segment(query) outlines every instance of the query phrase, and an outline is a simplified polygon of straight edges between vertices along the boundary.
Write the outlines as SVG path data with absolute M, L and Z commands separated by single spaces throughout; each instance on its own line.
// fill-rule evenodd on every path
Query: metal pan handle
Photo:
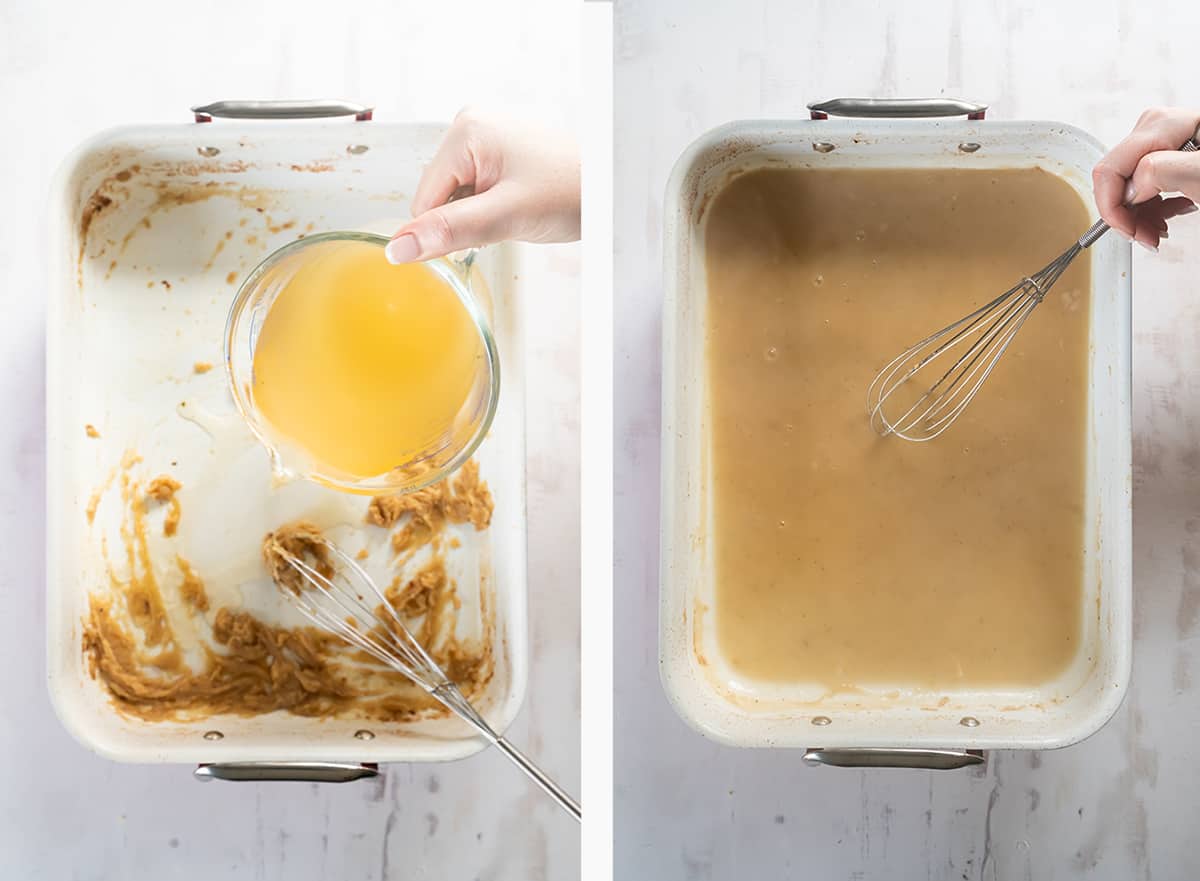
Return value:
M 984 764 L 985 760 L 983 751 L 966 749 L 866 748 L 854 748 L 834 749 L 814 748 L 806 751 L 802 760 L 811 765 L 822 765 L 847 768 L 901 768 L 935 770 L 950 770 Z
M 272 120 L 329 118 L 347 116 L 354 116 L 357 121 L 369 121 L 373 114 L 373 107 L 343 100 L 304 99 L 300 100 L 279 99 L 275 100 L 238 100 L 220 101 L 191 107 L 196 123 L 212 122 L 214 118 Z
M 972 120 L 983 120 L 987 109 L 986 104 L 951 98 L 838 98 L 825 101 L 811 103 L 806 106 L 814 120 L 826 119 L 831 116 L 870 118 L 932 118 L 964 116 Z
M 379 774 L 378 765 L 373 763 L 308 762 L 234 762 L 226 763 L 200 764 L 194 771 L 194 777 L 203 782 L 214 780 L 245 782 L 291 781 L 296 782 L 340 783 L 374 777 Z

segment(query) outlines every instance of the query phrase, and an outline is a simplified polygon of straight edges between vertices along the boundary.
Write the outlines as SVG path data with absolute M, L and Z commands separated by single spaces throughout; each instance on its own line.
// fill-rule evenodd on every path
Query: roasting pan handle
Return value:
M 985 760 L 983 751 L 966 749 L 870 748 L 850 748 L 838 749 L 812 748 L 805 752 L 803 759 L 807 764 L 851 768 L 903 768 L 937 770 L 950 770 L 984 764 Z
M 243 782 L 292 781 L 297 782 L 341 783 L 378 776 L 379 771 L 376 763 L 309 762 L 234 762 L 205 764 L 199 765 L 194 772 L 195 778 L 204 782 L 219 780 Z
M 825 101 L 810 103 L 807 107 L 813 120 L 822 120 L 832 116 L 878 118 L 929 118 L 963 116 L 973 120 L 983 120 L 987 109 L 986 104 L 951 98 L 838 98 Z
M 299 100 L 279 99 L 275 100 L 242 100 L 220 101 L 191 107 L 196 123 L 210 123 L 215 118 L 271 120 L 296 119 L 309 119 L 354 116 L 357 121 L 366 121 L 372 119 L 373 107 L 344 100 L 303 99 Z

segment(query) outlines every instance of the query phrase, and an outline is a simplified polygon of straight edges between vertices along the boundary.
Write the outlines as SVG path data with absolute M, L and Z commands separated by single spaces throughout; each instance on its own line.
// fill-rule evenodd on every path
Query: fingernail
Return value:
M 1200 211 L 1200 205 L 1193 203 L 1179 210 L 1177 217 L 1178 216 L 1184 216 Z
M 419 255 L 420 249 L 414 234 L 404 234 L 390 240 L 385 248 L 385 255 L 388 261 L 393 264 L 401 264 L 415 261 Z
M 1124 196 L 1124 200 L 1123 204 L 1128 205 L 1132 205 L 1137 192 L 1133 182 L 1129 181 L 1125 189 Z
M 1153 253 L 1158 253 L 1159 249 L 1155 246 L 1149 244 L 1138 240 L 1137 243 L 1147 250 Z

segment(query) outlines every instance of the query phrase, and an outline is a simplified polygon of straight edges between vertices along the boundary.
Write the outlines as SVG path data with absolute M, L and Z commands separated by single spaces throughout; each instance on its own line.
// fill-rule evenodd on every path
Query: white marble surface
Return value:
M 1077 124 L 1113 144 L 1150 103 L 1197 103 L 1194 35 L 1200 26 L 1197 8 L 1162 2 L 972 2 L 948 0 L 903 4 L 846 0 L 800 3 L 766 0 L 700 4 L 686 0 L 618 0 L 616 24 L 616 532 L 616 875 L 624 881 L 746 878 L 1179 879 L 1197 876 L 1194 837 L 1200 814 L 1200 303 L 1200 221 L 1182 220 L 1157 256 L 1138 251 L 1134 258 L 1135 654 L 1133 686 L 1117 717 L 1082 746 L 1039 754 L 994 753 L 984 773 L 874 772 L 803 768 L 796 753 L 730 750 L 702 740 L 673 714 L 658 683 L 656 653 L 661 199 L 671 162 L 692 139 L 715 124 L 742 117 L 803 116 L 806 101 L 840 95 L 958 95 L 991 103 L 992 119 L 1053 119 Z
M 447 766 L 392 766 L 379 781 L 339 786 L 196 784 L 185 766 L 120 766 L 94 757 L 70 739 L 53 715 L 44 686 L 43 589 L 45 203 L 51 174 L 68 149 L 102 128 L 123 123 L 188 121 L 190 104 L 228 97 L 343 97 L 375 103 L 379 120 L 449 119 L 463 103 L 499 108 L 573 128 L 578 81 L 576 9 L 553 0 L 516 4 L 467 3 L 401 4 L 364 0 L 343 7 L 311 2 L 210 2 L 193 7 L 150 2 L 44 4 L 8 0 L 0 4 L 0 187 L 7 209 L 0 213 L 0 293 L 5 307 L 0 332 L 0 454 L 6 476 L 0 489 L 0 529 L 6 549 L 0 573 L 0 694 L 0 751 L 5 763 L 0 792 L 0 877 L 30 879 L 364 879 L 403 878 L 558 879 L 578 876 L 579 829 L 492 752 Z M 578 248 L 534 249 L 527 309 L 529 552 L 532 673 L 528 697 L 510 735 L 574 792 L 579 791 L 578 468 Z

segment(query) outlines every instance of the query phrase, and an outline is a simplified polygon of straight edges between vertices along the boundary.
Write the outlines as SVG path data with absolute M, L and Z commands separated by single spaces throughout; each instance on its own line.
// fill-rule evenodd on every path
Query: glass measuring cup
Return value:
M 453 420 L 444 430 L 429 438 L 422 448 L 402 451 L 396 464 L 380 475 L 347 474 L 317 460 L 293 440 L 280 434 L 256 405 L 254 393 L 254 354 L 263 323 L 276 297 L 300 269 L 319 251 L 347 242 L 365 243 L 377 248 L 382 262 L 388 238 L 366 232 L 333 231 L 302 238 L 283 246 L 264 259 L 243 281 L 232 303 L 227 320 L 224 347 L 226 376 L 236 405 L 249 427 L 267 450 L 278 479 L 305 478 L 349 493 L 372 494 L 410 492 L 437 482 L 457 469 L 474 453 L 490 427 L 498 403 L 500 376 L 499 356 L 485 311 L 471 291 L 471 272 L 475 251 L 460 259 L 438 259 L 422 264 L 452 290 L 474 324 L 482 352 L 467 398 Z

